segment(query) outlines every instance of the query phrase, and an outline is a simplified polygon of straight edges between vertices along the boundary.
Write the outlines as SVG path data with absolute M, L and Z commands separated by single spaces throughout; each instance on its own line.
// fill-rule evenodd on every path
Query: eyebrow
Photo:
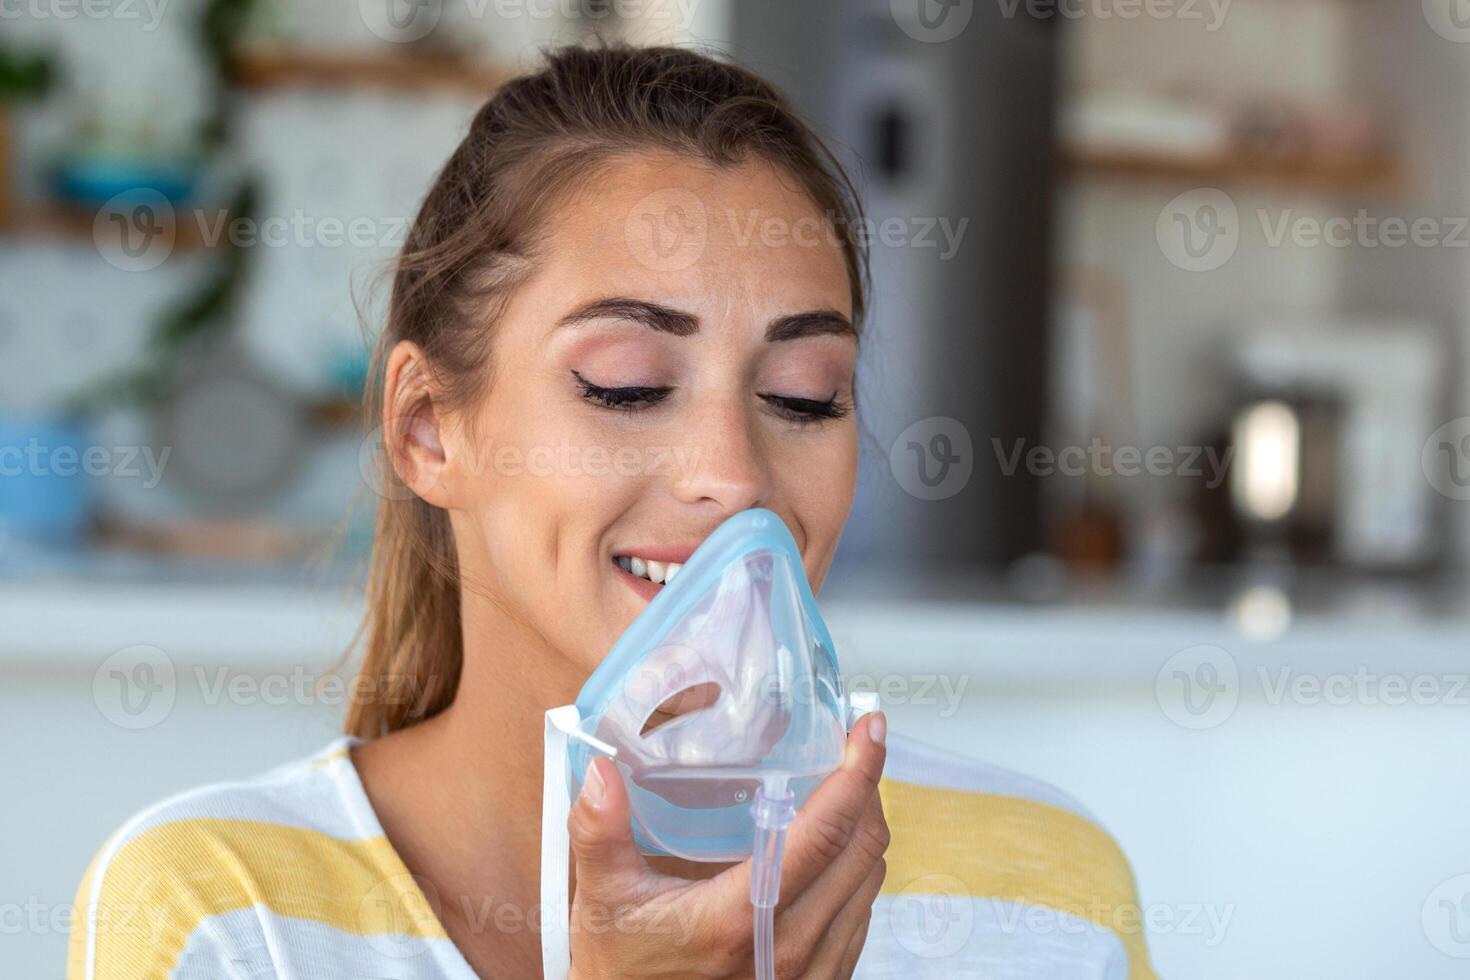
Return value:
M 599 319 L 622 319 L 639 323 L 651 329 L 681 337 L 687 337 L 698 332 L 701 320 L 695 315 L 652 302 L 624 297 L 612 297 L 592 302 L 562 317 L 557 326 L 567 326 Z M 821 309 L 778 317 L 767 324 L 766 337 L 767 342 L 782 342 L 820 335 L 844 335 L 856 337 L 855 328 L 848 318 L 835 309 Z

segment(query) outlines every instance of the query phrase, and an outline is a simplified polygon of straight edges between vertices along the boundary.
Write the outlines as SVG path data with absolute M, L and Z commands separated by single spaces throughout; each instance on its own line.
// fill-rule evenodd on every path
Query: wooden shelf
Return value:
M 1143 181 L 1233 185 L 1248 184 L 1292 190 L 1339 194 L 1388 195 L 1402 190 L 1402 173 L 1398 159 L 1386 154 L 1274 156 L 1232 152 L 1202 157 L 1168 157 L 1135 152 L 1072 149 L 1062 151 L 1063 170 L 1075 177 L 1109 177 Z
M 487 97 L 513 73 L 500 67 L 443 54 L 330 51 L 284 47 L 251 47 L 231 56 L 229 69 L 234 84 L 245 90 L 266 91 L 293 88 L 378 88 L 394 91 Z
M 97 223 L 97 211 L 74 205 L 52 203 L 48 204 L 24 204 L 14 207 L 0 222 L 0 236 L 45 239 L 66 242 L 90 242 L 100 249 L 113 243 L 99 236 L 110 235 L 115 242 L 122 228 L 105 222 Z M 171 242 L 170 251 L 193 252 L 215 247 L 202 232 L 194 209 L 185 209 L 186 220 L 172 219 L 158 229 Z
M 363 426 L 366 417 L 362 396 L 349 397 L 344 395 L 320 399 L 307 405 L 307 414 L 313 424 L 321 428 L 359 428 Z

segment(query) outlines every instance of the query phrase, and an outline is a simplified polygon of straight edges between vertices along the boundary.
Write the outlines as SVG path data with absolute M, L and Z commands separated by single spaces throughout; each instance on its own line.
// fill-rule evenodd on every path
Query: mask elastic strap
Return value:
M 581 731 L 579 709 L 574 704 L 550 709 L 545 714 L 540 888 L 541 900 L 541 939 L 544 980 L 564 980 L 570 972 L 570 905 L 568 891 L 570 842 L 567 825 L 571 806 L 568 740 L 575 739 L 610 757 L 616 757 L 615 748 Z
M 569 841 L 567 823 L 570 811 L 567 726 L 576 727 L 580 716 L 574 704 L 548 710 L 545 714 L 540 886 L 541 900 L 541 939 L 544 980 L 563 980 L 570 971 L 568 882 L 569 874 Z

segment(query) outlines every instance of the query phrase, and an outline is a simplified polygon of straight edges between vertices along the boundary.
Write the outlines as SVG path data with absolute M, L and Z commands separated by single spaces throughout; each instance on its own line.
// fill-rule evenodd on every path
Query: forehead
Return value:
M 579 298 L 599 293 L 647 293 L 653 298 L 703 307 L 710 313 L 727 312 L 737 305 L 759 312 L 826 307 L 851 315 L 850 284 L 834 216 L 822 213 L 793 176 L 761 160 L 723 167 L 682 155 L 660 152 L 632 154 L 605 162 L 551 212 L 538 265 L 547 278 L 565 283 L 574 280 Z

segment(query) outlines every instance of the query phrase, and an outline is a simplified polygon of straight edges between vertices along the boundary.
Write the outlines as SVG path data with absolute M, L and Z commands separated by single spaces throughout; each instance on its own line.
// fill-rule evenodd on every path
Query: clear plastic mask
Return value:
M 598 744 L 611 749 L 629 793 L 635 838 L 645 853 L 673 855 L 698 861 L 734 861 L 751 855 L 754 833 L 751 807 L 758 787 L 785 786 L 799 807 L 819 782 L 840 764 L 845 746 L 847 706 L 830 635 L 820 616 L 795 543 L 782 520 L 767 510 L 741 511 L 719 527 L 642 612 L 587 681 L 576 701 L 581 735 L 569 743 L 570 798 L 575 798 Z

